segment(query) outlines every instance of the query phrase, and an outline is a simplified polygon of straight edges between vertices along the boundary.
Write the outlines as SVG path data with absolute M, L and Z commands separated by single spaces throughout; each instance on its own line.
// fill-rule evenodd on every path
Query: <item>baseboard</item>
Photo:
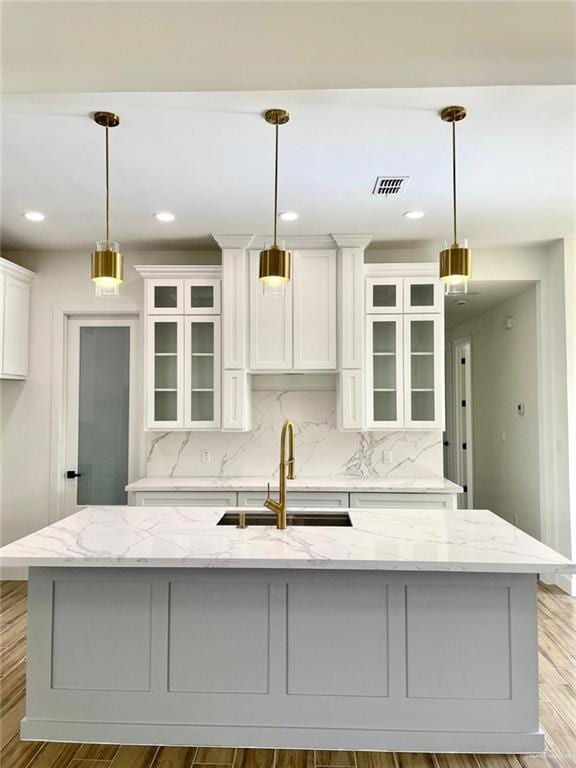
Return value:
M 509 753 L 511 754 L 544 752 L 544 737 L 542 732 L 444 732 L 409 730 L 400 731 L 304 727 L 238 726 L 221 726 L 157 723 L 116 723 L 43 720 L 25 717 L 21 724 L 21 738 L 26 741 L 30 740 L 93 743 L 186 746 L 192 745 L 211 746 L 237 746 L 249 748 L 374 750 L 404 752 L 420 752 Z
M 565 592 L 571 596 L 576 597 L 576 578 L 574 574 L 558 574 L 555 581 L 556 585 Z
M 24 566 L 14 567 L 2 566 L 0 569 L 0 580 L 19 580 L 28 581 L 28 568 Z

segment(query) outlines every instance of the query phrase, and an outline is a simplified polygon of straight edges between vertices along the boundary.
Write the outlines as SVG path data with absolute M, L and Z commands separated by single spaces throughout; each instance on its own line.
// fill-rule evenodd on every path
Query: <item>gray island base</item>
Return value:
M 30 611 L 27 715 L 22 723 L 22 739 L 131 744 L 196 745 L 448 752 L 536 752 L 545 749 L 538 722 L 536 610 L 536 576 L 532 574 L 430 573 L 239 569 L 89 568 L 34 568 L 30 572 Z
M 403 509 L 349 510 L 350 526 L 296 525 L 281 531 L 268 525 L 218 526 L 223 510 L 214 507 L 90 507 L 0 549 L 1 565 L 30 567 L 27 707 L 21 730 L 23 739 L 101 743 L 451 752 L 538 752 L 545 747 L 538 721 L 537 637 L 537 573 L 574 571 L 574 563 L 486 510 Z

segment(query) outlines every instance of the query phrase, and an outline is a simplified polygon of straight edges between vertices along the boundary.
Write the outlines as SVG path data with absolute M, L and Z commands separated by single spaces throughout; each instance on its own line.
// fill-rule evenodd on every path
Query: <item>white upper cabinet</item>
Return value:
M 34 273 L 11 262 L 0 258 L 0 378 L 11 379 L 24 379 L 28 376 L 29 353 L 30 293 L 32 277 Z
M 368 315 L 367 320 L 366 338 L 367 345 L 368 379 L 367 418 L 369 427 L 385 429 L 404 426 L 404 410 L 403 363 L 404 359 L 403 338 L 403 318 L 399 316 Z
M 293 311 L 294 357 L 293 366 L 295 370 L 334 370 L 336 366 L 336 260 L 334 250 L 310 250 L 293 252 Z
M 406 313 L 441 313 L 443 309 L 444 296 L 442 282 L 437 278 L 431 278 L 413 277 L 403 277 L 403 311 Z
M 250 340 L 250 369 L 257 371 L 284 371 L 293 369 L 292 330 L 293 307 L 292 302 L 292 280 L 285 285 L 282 293 L 271 291 L 259 278 L 259 251 L 250 251 L 250 275 L 249 284 L 250 306 L 249 332 Z
M 405 427 L 423 428 L 444 428 L 444 338 L 443 319 L 440 315 L 422 314 L 404 316 L 404 368 L 405 390 Z
M 380 278 L 366 278 L 366 312 L 370 314 L 395 314 L 403 312 L 403 305 L 404 297 L 402 277 L 384 277 Z
M 221 311 L 221 281 L 216 279 L 212 280 L 197 278 L 184 280 L 184 314 L 194 314 L 205 315 L 212 314 L 219 315 Z
M 220 385 L 221 367 L 220 318 L 212 315 L 185 317 L 184 350 L 185 367 L 184 372 L 184 428 L 189 429 L 218 429 L 220 425 Z
M 336 369 L 336 259 L 335 250 L 297 250 L 292 252 L 292 280 L 284 286 L 283 293 L 271 291 L 258 278 L 259 251 L 250 252 L 250 369 L 256 371 L 319 371 Z
M 145 286 L 146 298 L 146 308 L 147 314 L 173 315 L 182 315 L 184 311 L 183 295 L 184 281 L 180 279 L 157 278 L 146 280 Z

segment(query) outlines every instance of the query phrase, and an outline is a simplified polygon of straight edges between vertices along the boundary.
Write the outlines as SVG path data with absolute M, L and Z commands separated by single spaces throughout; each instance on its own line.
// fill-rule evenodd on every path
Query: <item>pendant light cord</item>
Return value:
M 273 241 L 275 249 L 277 246 L 277 218 L 278 196 L 278 165 L 279 143 L 279 125 L 277 120 L 275 124 L 275 169 L 274 192 L 274 229 L 273 227 L 274 235 Z
M 454 245 L 458 245 L 457 234 L 457 200 L 456 177 L 456 121 L 452 120 L 452 159 L 453 203 L 453 227 Z
M 106 246 L 108 249 L 109 235 L 109 129 L 107 125 L 105 127 L 105 153 L 106 175 L 106 180 L 105 184 L 106 188 L 105 224 L 106 234 Z

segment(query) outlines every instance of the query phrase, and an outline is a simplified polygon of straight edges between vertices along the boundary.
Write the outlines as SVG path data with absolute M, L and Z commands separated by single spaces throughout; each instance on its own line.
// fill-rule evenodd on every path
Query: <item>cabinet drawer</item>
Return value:
M 211 491 L 207 492 L 195 491 L 175 492 L 177 491 L 157 491 L 141 492 L 133 492 L 129 494 L 129 502 L 131 505 L 144 506 L 183 506 L 206 507 L 233 507 L 237 506 L 237 493 L 234 491 Z
M 410 509 L 419 508 L 442 509 L 456 509 L 456 494 L 424 493 L 391 493 L 361 492 L 350 494 L 350 508 L 365 509 Z
M 348 508 L 348 492 L 291 492 L 288 483 L 287 496 L 287 500 L 288 508 L 303 507 L 334 509 L 333 508 Z M 262 506 L 265 500 L 267 495 L 265 491 L 255 491 L 251 492 L 238 492 L 238 506 Z M 272 487 L 271 492 L 272 497 L 276 499 L 278 492 L 276 487 Z

